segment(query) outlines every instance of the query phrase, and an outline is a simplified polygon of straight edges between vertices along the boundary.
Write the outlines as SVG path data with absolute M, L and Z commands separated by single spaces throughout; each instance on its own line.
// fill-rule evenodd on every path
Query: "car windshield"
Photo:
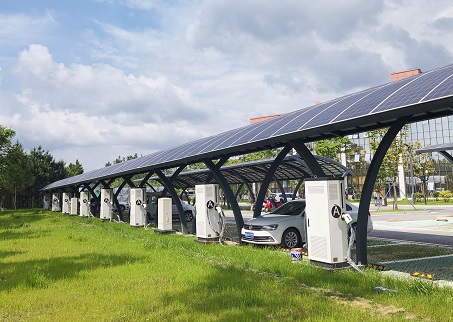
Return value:
M 276 215 L 289 215 L 293 216 L 298 215 L 304 210 L 305 206 L 305 202 L 290 202 L 286 203 L 280 207 L 274 210 L 271 214 Z

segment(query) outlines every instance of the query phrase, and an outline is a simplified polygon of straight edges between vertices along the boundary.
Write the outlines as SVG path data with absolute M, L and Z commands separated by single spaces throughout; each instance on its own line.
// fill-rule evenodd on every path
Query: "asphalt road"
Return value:
M 387 238 L 399 240 L 438 244 L 450 246 L 453 246 L 453 205 L 438 205 L 434 206 L 416 205 L 415 208 L 411 206 L 400 206 L 397 212 L 391 212 L 385 211 L 393 208 L 391 206 L 383 207 L 379 209 L 374 206 L 370 206 L 371 215 L 374 225 L 374 230 L 368 235 L 372 237 Z
M 387 230 L 380 230 L 374 229 L 369 235 L 370 237 L 374 237 L 391 239 L 408 241 L 437 244 L 449 246 L 453 246 L 453 236 L 449 236 L 434 234 L 436 233 L 430 234 L 425 233 L 407 232 Z

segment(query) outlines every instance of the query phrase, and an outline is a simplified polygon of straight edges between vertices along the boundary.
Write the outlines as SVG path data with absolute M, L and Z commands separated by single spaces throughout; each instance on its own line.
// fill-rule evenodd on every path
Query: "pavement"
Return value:
M 448 236 L 453 236 L 453 205 L 419 205 L 415 204 L 416 209 L 410 205 L 399 205 L 399 210 L 389 212 L 385 215 L 385 210 L 392 209 L 392 206 L 382 207 L 370 206 L 370 211 L 373 219 L 374 229 L 399 232 L 410 232 L 420 234 L 424 234 Z M 385 267 L 385 271 L 395 275 L 399 275 L 403 274 L 420 278 L 431 279 L 441 284 L 453 286 L 453 245 L 443 245 L 430 243 L 402 241 L 398 239 L 386 240 L 392 244 L 418 244 L 433 247 L 440 247 L 452 250 L 451 254 L 439 256 L 393 261 L 382 262 L 376 263 Z

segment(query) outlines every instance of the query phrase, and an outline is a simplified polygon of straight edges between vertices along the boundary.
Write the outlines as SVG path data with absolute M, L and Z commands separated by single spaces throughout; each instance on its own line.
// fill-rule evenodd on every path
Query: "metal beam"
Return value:
M 325 176 L 325 174 L 322 168 L 313 155 L 303 142 L 299 141 L 289 141 L 288 143 L 292 146 L 307 165 L 307 167 L 311 170 L 314 177 L 321 177 Z
M 219 184 L 224 192 L 226 199 L 230 204 L 234 215 L 238 234 L 239 240 L 241 239 L 241 230 L 244 224 L 244 223 L 241 211 L 237 201 L 231 188 L 223 174 L 221 173 L 220 168 L 226 160 L 222 159 L 215 165 L 211 160 L 203 160 L 206 166 L 210 169 L 213 176 Z
M 139 187 L 144 187 L 147 183 L 149 179 L 154 173 L 153 171 L 150 171 L 142 180 L 139 185 Z
M 91 196 L 90 201 L 90 213 L 91 211 L 91 199 L 92 197 L 95 201 L 95 203 L 96 207 L 100 207 L 100 195 L 98 196 L 96 196 L 94 189 L 101 183 L 99 182 L 96 184 L 95 184 L 93 188 L 88 184 L 85 185 L 86 189 L 90 192 Z M 96 214 L 92 213 L 93 216 L 96 216 L 94 215 Z
M 233 170 L 232 172 L 240 178 L 241 178 L 246 186 L 249 192 L 249 194 L 252 198 L 252 200 L 255 200 L 255 196 L 252 188 L 249 181 L 243 176 L 239 173 Z
M 113 194 L 113 201 L 116 207 L 117 213 L 120 220 L 122 223 L 124 220 L 124 218 L 121 209 L 120 205 L 117 198 L 122 189 L 126 184 L 126 181 L 123 181 L 118 188 L 116 192 L 116 193 Z
M 274 177 L 274 181 L 277 183 L 277 187 L 278 186 L 280 191 L 283 196 L 283 199 L 286 204 L 287 201 L 286 194 L 284 190 L 284 188 L 280 180 L 279 180 Z
M 241 190 L 244 185 L 244 183 L 243 183 L 239 184 L 239 185 L 235 194 L 236 201 L 238 198 L 239 194 Z
M 291 149 L 293 147 L 288 143 L 280 152 L 272 163 L 262 183 L 256 200 L 255 207 L 253 214 L 253 218 L 260 216 L 262 207 L 269 184 L 272 182 L 274 174 L 283 160 Z
M 131 176 L 123 176 L 122 179 L 128 184 L 130 188 L 136 188 L 136 186 L 131 179 L 133 177 Z
M 392 124 L 380 143 L 374 155 L 368 170 L 366 176 L 362 190 L 359 207 L 357 223 L 356 251 L 358 264 L 365 265 L 367 264 L 367 249 L 366 245 L 367 237 L 367 223 L 370 204 L 373 190 L 377 175 L 385 155 L 392 143 L 395 137 L 410 118 L 410 116 L 408 117 L 400 118 Z
M 294 191 L 293 190 L 293 194 L 292 198 L 295 199 L 296 195 L 299 190 L 301 185 L 304 181 L 304 179 L 301 179 L 297 184 Z
M 439 153 L 452 163 L 453 163 L 453 156 L 447 152 L 445 151 L 438 151 Z

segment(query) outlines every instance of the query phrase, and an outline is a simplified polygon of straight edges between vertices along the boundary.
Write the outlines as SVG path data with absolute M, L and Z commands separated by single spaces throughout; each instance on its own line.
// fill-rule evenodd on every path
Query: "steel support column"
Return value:
M 241 237 L 241 230 L 244 224 L 244 222 L 240 208 L 232 190 L 226 179 L 222 173 L 221 174 L 220 168 L 228 159 L 222 158 L 216 165 L 210 160 L 205 159 L 203 161 L 210 170 L 213 176 L 221 187 L 225 195 L 226 199 L 230 204 L 235 218 L 238 234 L 239 241 Z
M 299 190 L 301 185 L 304 181 L 304 179 L 301 179 L 297 184 L 294 191 L 293 192 L 292 198 L 295 199 L 296 195 Z M 299 198 L 301 197 L 299 194 Z
M 95 206 L 100 208 L 100 195 L 98 196 L 97 197 L 94 190 L 100 183 L 101 182 L 97 182 L 92 188 L 90 185 L 91 184 L 86 184 L 85 187 L 90 193 L 91 196 L 90 201 L 90 213 L 91 211 L 91 199 L 94 199 L 95 201 Z M 94 216 L 96 215 L 92 213 L 93 217 Z
M 281 194 L 283 195 L 284 204 L 285 203 L 287 202 L 286 193 L 284 190 L 284 188 L 281 182 L 281 181 L 274 177 L 274 181 L 276 182 Z M 279 201 L 278 199 L 277 201 Z
M 244 183 L 243 183 L 239 184 L 239 185 L 235 194 L 236 201 L 237 199 L 238 201 L 238 197 L 241 190 L 244 185 Z
M 304 161 L 312 172 L 313 176 L 317 177 L 321 177 L 325 176 L 325 174 L 322 168 L 319 164 L 314 156 L 309 150 L 303 142 L 297 141 L 290 141 L 289 143 L 296 151 L 299 155 Z
M 280 152 L 272 163 L 263 181 L 258 194 L 255 205 L 255 208 L 253 212 L 253 218 L 260 216 L 262 207 L 268 187 L 272 181 L 275 173 L 279 166 L 293 146 L 289 145 L 291 144 L 287 144 Z
M 404 125 L 406 124 L 410 117 L 405 117 L 397 120 L 392 124 L 380 143 L 374 155 L 368 170 L 366 176 L 362 190 L 359 207 L 357 223 L 356 251 L 358 264 L 365 265 L 367 264 L 367 249 L 366 245 L 367 239 L 367 223 L 370 204 L 373 190 L 377 175 L 385 155 L 392 143 L 394 139 Z
M 131 176 L 123 176 L 122 179 L 128 184 L 130 188 L 136 188 L 136 185 L 132 182 L 131 178 L 133 177 Z
M 439 153 L 452 163 L 453 163 L 453 156 L 447 152 L 445 151 L 438 151 Z
M 113 194 L 113 201 L 115 205 L 119 219 L 122 222 L 124 222 L 124 218 L 122 213 L 120 205 L 117 198 L 122 189 L 126 184 L 126 181 L 123 180 L 123 181 L 118 188 L 116 192 L 116 193 Z
M 242 179 L 247 188 L 252 199 L 255 200 L 255 196 L 252 188 L 249 181 L 243 176 L 240 174 L 234 171 L 233 171 L 235 175 Z
M 155 172 L 150 171 L 142 180 L 139 185 L 139 187 L 145 187 L 145 186 L 147 183 L 149 179 L 154 173 Z

